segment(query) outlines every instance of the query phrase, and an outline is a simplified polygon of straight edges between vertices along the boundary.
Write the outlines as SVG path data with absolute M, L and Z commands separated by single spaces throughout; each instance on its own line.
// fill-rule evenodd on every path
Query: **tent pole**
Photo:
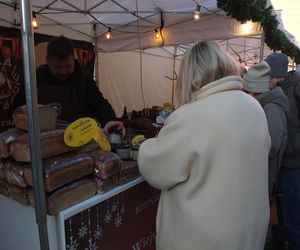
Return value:
M 99 71 L 99 62 L 98 58 L 99 60 L 98 49 L 98 40 L 97 36 L 96 27 L 93 29 L 95 29 L 94 40 L 93 38 L 94 42 L 94 46 L 95 60 L 94 64 L 95 70 L 94 68 L 95 76 L 96 83 L 98 87 L 98 89 L 100 84 Z
M 264 53 L 264 47 L 265 33 L 263 29 L 262 30 L 261 39 L 260 54 L 260 63 L 263 59 Z
M 174 75 L 176 74 L 176 60 L 177 50 L 177 46 L 175 46 L 173 58 L 173 69 L 172 84 L 172 105 L 174 105 L 174 91 L 175 81 L 177 77 L 175 79 Z
M 38 123 L 37 96 L 35 65 L 35 57 L 33 31 L 31 23 L 32 15 L 32 7 L 31 0 L 20 0 L 21 20 L 21 25 L 24 65 L 24 79 L 26 100 L 29 122 L 28 126 L 29 128 L 30 150 L 32 170 L 33 184 L 35 204 L 36 221 L 38 225 L 40 244 L 40 249 L 44 250 L 48 250 L 49 248 L 46 211 L 45 196 L 42 165 L 40 143 L 40 133 Z

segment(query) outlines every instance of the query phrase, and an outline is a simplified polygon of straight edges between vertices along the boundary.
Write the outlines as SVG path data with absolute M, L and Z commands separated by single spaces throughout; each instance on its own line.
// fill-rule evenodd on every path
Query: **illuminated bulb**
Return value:
M 160 34 L 156 28 L 155 31 L 155 39 L 157 39 L 157 40 L 161 38 Z
M 36 29 L 37 29 L 39 25 L 36 17 L 35 12 L 33 12 L 32 25 L 33 28 Z
M 246 21 L 248 22 L 241 23 L 241 31 L 244 32 L 250 32 L 251 31 L 253 27 L 253 23 L 250 21 Z
M 107 40 L 111 39 L 111 28 L 109 27 L 107 32 L 105 36 Z
M 201 13 L 200 12 L 201 6 L 197 4 L 196 9 L 194 13 L 194 20 L 199 20 L 200 18 Z

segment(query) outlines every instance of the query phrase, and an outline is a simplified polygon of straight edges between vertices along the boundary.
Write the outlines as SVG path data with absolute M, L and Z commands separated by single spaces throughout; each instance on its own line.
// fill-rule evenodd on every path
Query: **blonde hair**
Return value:
M 193 47 L 186 51 L 181 65 L 178 77 L 176 86 L 177 104 L 178 107 L 194 100 L 194 93 L 200 90 L 201 88 L 209 83 L 217 80 L 227 76 L 239 75 L 239 70 L 237 65 L 233 58 L 229 55 L 222 49 L 221 49 L 217 43 L 210 41 L 205 41 L 195 44 Z

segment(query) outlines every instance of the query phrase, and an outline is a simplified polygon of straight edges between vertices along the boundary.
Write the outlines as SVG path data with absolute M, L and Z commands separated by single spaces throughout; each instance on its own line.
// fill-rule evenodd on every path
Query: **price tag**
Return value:
M 96 121 L 93 119 L 89 117 L 85 117 L 77 120 L 71 123 L 66 129 L 64 133 L 64 140 L 67 145 L 71 147 L 79 147 L 86 144 L 87 143 L 91 140 L 94 139 L 99 145 L 102 149 L 106 151 L 110 151 L 110 145 L 105 135 L 102 131 L 98 126 Z

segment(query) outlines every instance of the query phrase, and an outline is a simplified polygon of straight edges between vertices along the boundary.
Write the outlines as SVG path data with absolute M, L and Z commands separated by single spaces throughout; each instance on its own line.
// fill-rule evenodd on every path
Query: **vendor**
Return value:
M 47 49 L 46 64 L 39 66 L 37 70 L 38 103 L 47 105 L 48 104 L 55 105 L 59 110 L 59 119 L 71 122 L 81 117 L 91 116 L 96 118 L 104 129 L 105 134 L 112 129 L 117 129 L 124 137 L 125 133 L 125 129 L 123 123 L 116 120 L 116 116 L 114 111 L 108 100 L 105 99 L 97 87 L 95 81 L 84 75 L 80 68 L 79 62 L 75 58 L 73 45 L 71 40 L 63 36 L 51 38 L 48 44 Z M 19 94 L 16 98 L 12 106 L 15 108 L 25 104 L 25 96 L 24 85 Z

